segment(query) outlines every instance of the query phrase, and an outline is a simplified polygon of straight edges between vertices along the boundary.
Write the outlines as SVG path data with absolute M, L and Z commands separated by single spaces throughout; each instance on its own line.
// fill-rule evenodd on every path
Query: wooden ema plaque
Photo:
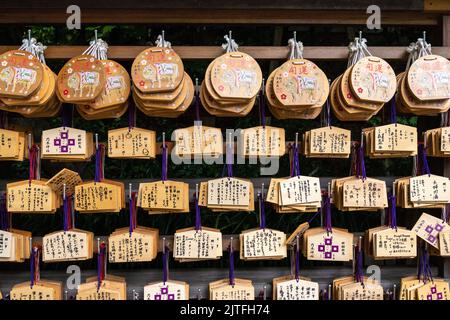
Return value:
M 131 73 L 134 86 L 143 93 L 159 92 L 170 91 L 179 86 L 183 77 L 184 69 L 182 62 L 180 58 L 173 49 L 162 47 L 154 47 L 145 50 L 136 57 L 133 63 Z
M 240 52 L 231 52 L 222 55 L 214 60 L 211 70 L 211 83 L 215 92 L 220 97 L 226 99 L 249 99 L 255 97 L 261 86 L 262 78 L 261 70 L 257 62 L 250 55 Z
M 367 283 L 355 282 L 351 283 L 345 284 L 340 287 L 340 294 L 341 300 L 383 300 L 384 296 L 384 289 L 380 284 L 376 283 Z
M 417 152 L 417 128 L 400 124 L 389 124 L 391 125 L 380 126 L 374 128 L 374 139 L 372 140 L 374 144 L 374 150 L 377 152 L 390 152 L 394 151 L 401 152 Z
M 106 180 L 99 182 L 85 182 L 76 186 L 74 198 L 75 202 L 74 209 L 81 213 L 113 212 L 119 212 L 123 208 L 125 203 L 124 194 L 124 188 L 123 183 Z
M 23 161 L 25 154 L 25 133 L 11 130 L 0 129 L 0 160 L 5 160 Z
M 15 253 L 15 242 L 16 242 L 12 233 L 7 231 L 0 230 L 0 261 L 3 261 L 8 260 L 14 257 Z
M 122 228 L 117 230 L 110 235 L 108 239 L 108 254 L 110 263 L 140 262 L 145 261 L 151 261 L 156 258 L 157 254 L 159 235 L 159 231 L 158 229 L 143 227 L 137 227 L 130 235 L 129 228 Z
M 311 130 L 306 132 L 303 137 L 304 154 L 308 157 L 322 157 L 326 158 L 331 157 L 342 157 L 346 158 L 350 156 L 351 134 L 350 130 L 330 126 Z
M 264 229 L 256 229 L 243 231 L 240 235 L 240 256 L 242 260 L 277 260 L 286 258 L 287 254 L 286 239 L 286 233 L 276 230 L 266 228 Z
M 289 275 L 290 276 L 284 276 L 273 279 L 273 300 L 319 300 L 319 284 L 308 279 L 301 279 L 303 278 L 296 279 Z
M 65 64 L 58 74 L 57 85 L 58 95 L 62 101 L 67 103 L 88 102 L 95 100 L 100 94 L 104 88 L 106 79 L 105 74 L 105 69 L 102 61 L 97 59 L 90 55 L 81 55 L 73 58 Z
M 350 77 L 351 89 L 354 95 L 360 100 L 378 103 L 386 103 L 393 97 L 396 91 L 396 76 L 391 66 L 387 62 L 380 58 L 372 56 L 368 56 L 359 60 L 352 68 L 350 72 Z
M 256 127 L 241 130 L 239 139 L 240 147 L 237 154 L 247 157 L 255 157 L 259 156 L 272 157 L 280 157 L 284 155 L 286 150 L 285 139 L 285 129 L 267 126 L 260 126 Z
M 283 206 L 281 203 L 280 190 L 280 182 L 287 181 L 290 177 L 287 178 L 271 178 L 266 198 L 266 202 L 271 203 L 275 208 L 277 213 L 284 213 L 307 212 L 317 212 L 317 209 L 321 207 L 321 201 L 309 203 Z
M 42 133 L 41 151 L 42 149 L 41 159 L 65 160 L 88 160 L 94 152 L 93 137 L 92 133 L 89 133 L 83 130 L 67 127 L 53 128 L 55 129 L 44 130 Z
M 133 127 L 134 128 L 123 128 L 111 130 L 108 131 L 108 157 L 113 158 L 126 158 L 151 159 L 155 158 L 156 150 L 156 133 L 151 130 L 142 129 Z
M 62 284 L 59 282 L 50 281 L 46 280 L 40 280 L 34 284 L 32 288 L 30 287 L 30 283 L 29 281 L 14 285 L 10 293 L 10 299 L 13 300 L 62 300 Z
M 417 288 L 417 300 L 450 300 L 449 287 L 448 282 L 444 281 L 431 281 Z
M 29 245 L 31 237 L 31 232 L 15 229 L 11 229 L 8 231 L 0 231 L 0 262 L 17 262 L 21 263 L 28 259 L 30 255 L 30 247 Z
M 450 62 L 446 58 L 435 55 L 428 55 L 418 59 L 413 63 L 408 71 L 407 78 L 407 83 L 410 90 L 414 97 L 422 101 L 445 99 L 450 99 Z
M 316 66 L 313 62 L 305 59 L 293 59 L 286 62 L 277 69 L 273 81 L 273 89 L 276 97 L 281 104 L 287 106 L 318 105 L 323 105 L 325 102 L 329 92 L 328 82 L 326 76 L 321 69 Z
M 280 204 L 284 206 L 291 205 L 312 203 L 316 203 L 321 201 L 321 195 L 320 182 L 319 178 L 314 177 L 302 176 L 296 176 L 280 182 L 279 183 Z
M 157 282 L 149 284 L 144 287 L 144 300 L 189 300 L 189 286 L 186 282 L 169 280 L 165 282 Z
M 450 230 L 450 226 L 446 222 L 441 219 L 437 218 L 426 213 L 422 213 L 422 214 L 412 229 L 413 232 L 419 237 L 434 247 L 439 249 L 439 237 L 440 233 Z
M 42 258 L 43 262 L 50 262 L 71 261 L 92 259 L 93 255 L 93 250 L 94 234 L 88 231 L 73 229 L 66 231 L 59 231 L 48 234 L 43 237 L 43 243 Z
M 224 178 L 209 180 L 207 186 L 207 206 L 248 206 L 250 202 L 250 188 L 251 182 L 245 180 L 229 177 Z
M 302 250 L 306 256 L 308 260 L 331 261 L 348 261 L 352 260 L 353 235 L 351 233 L 333 228 L 332 232 L 328 232 L 322 228 L 315 228 L 309 229 L 304 233 L 304 250 Z
M 193 125 L 195 126 L 174 130 L 173 135 L 175 143 L 174 152 L 178 157 L 188 156 L 207 155 L 212 157 L 216 157 L 223 154 L 223 139 L 221 131 L 219 128 L 208 127 L 200 125 Z
M 235 284 L 230 286 L 229 279 L 224 279 L 209 283 L 209 292 L 210 300 L 255 300 L 255 290 L 252 284 L 252 281 L 250 280 L 235 278 Z
M 344 182 L 342 187 L 343 189 L 342 198 L 344 207 L 357 208 L 384 208 L 388 206 L 387 201 L 387 194 L 385 181 L 369 178 L 363 179 L 355 178 Z
M 428 203 L 439 202 L 450 203 L 450 191 L 449 189 L 450 185 L 449 178 L 433 175 L 426 174 L 421 176 L 411 177 L 410 180 L 410 192 L 409 194 L 411 203 L 412 202 Z
M 194 228 L 189 228 L 177 230 L 174 236 L 174 243 L 173 258 L 181 262 L 187 262 L 214 259 L 220 259 L 223 253 L 222 244 L 222 235 L 220 231 L 221 230 L 203 227 L 199 230 L 195 230 Z
M 53 190 L 42 181 L 36 180 L 26 180 L 22 181 L 7 184 L 7 211 L 13 213 L 55 213 L 56 209 L 60 204 L 59 199 Z
M 439 233 L 439 252 L 442 257 L 446 257 L 450 256 L 450 229 L 448 229 Z
M 101 63 L 103 64 L 105 75 L 105 84 L 100 94 L 90 105 L 94 109 L 101 109 L 125 103 L 129 97 L 131 89 L 130 84 L 130 78 L 128 73 L 126 69 L 118 63 L 114 61 L 110 60 L 102 60 Z
M 412 231 L 404 229 L 396 228 L 398 229 L 386 228 L 386 229 L 378 231 L 373 234 L 373 252 L 375 259 L 394 258 L 415 258 L 417 255 L 417 243 L 416 234 Z
M 167 181 L 161 181 L 146 183 L 140 183 L 139 188 L 137 205 L 149 211 L 149 213 L 164 213 L 177 212 L 181 213 L 185 212 L 189 212 L 189 185 L 183 182 L 166 180 Z
M 66 168 L 64 168 L 46 182 L 46 185 L 50 186 L 52 190 L 62 197 L 64 190 L 64 183 L 65 185 L 65 194 L 69 196 L 75 193 L 75 186 L 82 183 L 81 178 L 78 173 L 70 170 Z
M 127 300 L 126 289 L 126 283 L 124 278 L 119 277 L 115 276 L 107 275 L 105 280 L 102 281 L 99 289 L 98 286 L 97 276 L 88 278 L 85 284 L 79 284 L 77 292 L 76 300 Z
M 43 76 L 43 67 L 39 60 L 32 54 L 26 51 L 16 50 L 3 53 L 0 57 L 0 94 L 3 96 L 26 98 L 32 94 L 40 87 Z

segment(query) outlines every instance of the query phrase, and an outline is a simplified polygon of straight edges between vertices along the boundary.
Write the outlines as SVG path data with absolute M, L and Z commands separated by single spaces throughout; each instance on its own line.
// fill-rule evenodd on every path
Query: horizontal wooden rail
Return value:
M 270 9 L 255 8 L 251 9 L 196 9 L 192 8 L 180 9 L 173 8 L 169 9 L 139 9 L 85 8 L 81 6 L 82 24 L 99 23 L 130 24 L 236 24 L 265 24 L 282 24 L 286 25 L 305 24 L 365 25 L 368 15 L 365 10 L 320 10 L 282 9 L 278 8 Z M 0 9 L 0 24 L 36 23 L 41 24 L 65 24 L 69 16 L 64 8 L 32 8 L 27 9 Z M 382 10 L 382 25 L 438 25 L 440 21 L 440 15 L 436 14 L 405 10 L 399 11 L 392 11 Z
M 305 46 L 303 57 L 314 61 L 323 60 L 345 60 L 348 56 L 348 48 L 343 46 Z M 182 59 L 189 60 L 211 60 L 221 55 L 224 52 L 220 46 L 173 46 L 174 50 L 179 54 Z M 288 46 L 241 46 L 239 50 L 249 54 L 256 59 L 261 60 L 286 60 L 289 52 Z M 66 46 L 49 46 L 45 52 L 46 59 L 54 59 L 67 60 L 81 54 L 88 46 Z M 124 60 L 130 60 L 135 58 L 141 51 L 145 50 L 149 46 L 109 46 L 108 55 L 109 59 Z M 389 60 L 406 60 L 407 56 L 406 50 L 406 46 L 402 46 L 386 47 L 380 46 L 378 47 L 369 47 L 370 52 L 375 56 Z M 433 53 L 450 59 L 450 47 L 432 47 Z M 9 50 L 16 50 L 19 46 L 0 46 L 0 54 Z

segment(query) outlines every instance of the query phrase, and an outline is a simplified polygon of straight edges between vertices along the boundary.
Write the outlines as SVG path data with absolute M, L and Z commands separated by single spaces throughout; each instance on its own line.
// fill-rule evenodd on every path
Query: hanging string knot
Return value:
M 288 40 L 288 45 L 290 49 L 289 58 L 290 60 L 295 59 L 303 59 L 303 53 L 304 47 L 302 42 L 301 41 L 297 41 L 297 43 L 294 38 L 292 38 Z
M 222 47 L 227 53 L 232 52 L 237 52 L 238 50 L 238 46 L 234 39 L 232 39 L 229 35 L 225 35 L 224 38 L 226 42 L 227 43 L 222 44 Z
M 171 42 L 165 40 L 163 36 L 162 35 L 158 35 L 156 40 L 155 43 L 157 47 L 170 48 L 171 48 Z

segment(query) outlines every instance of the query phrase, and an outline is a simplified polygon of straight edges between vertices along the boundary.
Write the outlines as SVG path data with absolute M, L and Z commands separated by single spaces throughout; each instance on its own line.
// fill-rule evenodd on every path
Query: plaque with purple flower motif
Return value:
M 426 213 L 423 213 L 418 220 L 412 229 L 412 230 L 417 236 L 421 238 L 428 243 L 438 249 L 439 249 L 439 236 L 442 232 L 450 230 L 450 226 L 444 221 L 440 218 L 432 216 Z
M 44 130 L 42 133 L 41 150 L 43 158 L 46 156 L 63 155 L 85 155 L 87 152 L 87 135 L 86 131 L 78 129 L 66 127 L 53 128 L 55 129 Z
M 348 261 L 352 259 L 352 254 L 353 234 L 341 230 L 333 229 L 332 233 L 320 228 L 316 228 L 314 229 L 310 229 L 305 232 L 304 236 L 306 240 L 306 248 L 308 260 L 335 261 Z
M 144 300 L 189 300 L 189 286 L 186 282 L 169 280 L 167 282 L 163 282 L 151 283 L 144 287 Z

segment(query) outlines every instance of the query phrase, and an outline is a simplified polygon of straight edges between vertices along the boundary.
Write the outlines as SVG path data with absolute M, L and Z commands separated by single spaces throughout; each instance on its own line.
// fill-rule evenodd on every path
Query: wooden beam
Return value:
M 247 24 L 276 24 L 280 25 L 311 24 L 356 25 L 364 25 L 368 16 L 364 10 L 338 10 L 332 11 L 320 10 L 286 10 L 278 9 L 255 9 L 251 10 L 237 9 L 142 9 L 81 9 L 81 24 L 105 23 L 126 24 Z M 0 24 L 65 24 L 69 16 L 64 9 L 37 9 L 6 9 L 0 10 Z M 437 25 L 441 22 L 439 14 L 404 10 L 405 11 L 382 11 L 382 25 Z
M 450 2 L 447 0 L 425 0 L 424 3 L 424 11 L 427 12 L 437 12 L 441 13 L 446 12 L 450 12 Z
M 311 46 L 304 48 L 304 57 L 315 61 L 320 60 L 345 60 L 348 56 L 348 51 L 347 47 L 339 46 Z M 182 59 L 189 60 L 210 60 L 220 56 L 223 52 L 220 46 L 173 46 L 174 50 L 179 54 Z M 258 60 L 286 59 L 289 51 L 287 46 L 241 46 L 239 50 L 249 54 Z M 88 46 L 48 46 L 45 55 L 46 59 L 55 59 L 66 60 L 81 54 Z M 117 60 L 128 60 L 133 59 L 148 46 L 110 46 L 108 52 L 108 57 Z M 406 46 L 384 47 L 369 47 L 370 52 L 374 55 L 389 60 L 402 60 L 407 58 L 406 51 Z M 443 47 L 433 47 L 433 53 L 450 59 L 450 45 Z M 9 50 L 15 50 L 19 46 L 0 46 L 0 54 Z

